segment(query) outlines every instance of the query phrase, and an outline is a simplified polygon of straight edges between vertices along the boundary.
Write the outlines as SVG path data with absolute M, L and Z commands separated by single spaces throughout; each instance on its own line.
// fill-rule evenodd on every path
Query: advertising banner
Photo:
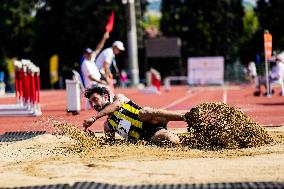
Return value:
M 57 82 L 59 78 L 58 73 L 58 68 L 59 60 L 58 55 L 53 55 L 52 57 L 51 55 L 50 62 L 50 84 L 53 85 Z
M 224 58 L 222 57 L 191 57 L 193 58 L 188 58 L 188 82 L 189 84 L 198 85 L 208 85 L 215 84 L 222 85 L 224 82 Z

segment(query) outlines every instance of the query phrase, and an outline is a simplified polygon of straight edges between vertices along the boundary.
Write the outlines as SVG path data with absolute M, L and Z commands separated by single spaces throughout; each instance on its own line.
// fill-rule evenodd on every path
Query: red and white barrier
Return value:
M 147 87 L 143 87 L 139 89 L 140 91 L 144 93 L 148 93 L 161 94 L 161 76 L 159 72 L 153 68 L 151 68 L 149 72 L 148 70 L 146 73 L 146 81 Z
M 40 71 L 39 67 L 35 66 L 30 60 L 23 60 L 19 61 L 17 59 L 14 63 L 15 71 L 15 88 L 16 104 L 12 104 L 0 105 L 0 116 L 18 116 L 22 115 L 37 116 L 42 115 L 40 107 Z
M 151 82 L 152 86 L 156 87 L 156 88 L 160 93 L 161 87 L 161 76 L 160 74 L 156 69 L 152 68 L 150 70 L 151 78 Z

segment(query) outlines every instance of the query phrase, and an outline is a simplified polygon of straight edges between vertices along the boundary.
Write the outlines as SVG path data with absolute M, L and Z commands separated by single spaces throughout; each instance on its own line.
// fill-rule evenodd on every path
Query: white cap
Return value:
M 112 44 L 113 48 L 114 46 L 118 48 L 119 50 L 124 51 L 125 49 L 123 43 L 120 41 L 116 41 Z

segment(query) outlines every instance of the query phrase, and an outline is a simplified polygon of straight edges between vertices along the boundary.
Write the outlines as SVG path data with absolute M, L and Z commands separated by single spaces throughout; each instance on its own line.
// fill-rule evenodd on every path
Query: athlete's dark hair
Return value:
M 109 91 L 106 87 L 95 85 L 97 86 L 95 86 L 91 88 L 87 88 L 85 91 L 85 92 L 84 96 L 89 99 L 92 94 L 96 93 L 100 95 L 100 96 L 104 96 L 102 95 L 107 94 L 109 99 L 110 99 L 110 95 Z

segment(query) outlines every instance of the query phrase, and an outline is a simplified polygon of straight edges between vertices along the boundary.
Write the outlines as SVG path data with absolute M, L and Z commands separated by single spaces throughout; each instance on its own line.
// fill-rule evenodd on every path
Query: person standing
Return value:
M 257 71 L 256 67 L 255 62 L 251 61 L 250 63 L 249 61 L 248 68 L 248 75 L 250 84 L 253 84 L 255 88 L 257 85 L 258 87 L 258 80 Z
M 105 43 L 105 41 L 109 38 L 109 34 L 110 33 L 106 32 L 94 51 L 90 48 L 88 48 L 84 49 L 83 56 L 83 61 L 81 65 L 81 73 L 82 73 L 85 86 L 85 88 L 91 88 L 93 85 L 98 84 L 102 84 L 106 85 L 107 83 L 106 81 L 102 79 L 101 74 L 98 69 L 94 61 L 97 55 L 102 49 Z
M 101 74 L 98 69 L 94 61 L 97 55 L 102 49 L 106 41 L 109 37 L 109 33 L 107 32 L 106 32 L 94 51 L 92 49 L 88 48 L 84 49 L 83 56 L 83 60 L 81 66 L 81 72 L 83 79 L 85 89 L 86 88 L 90 88 L 98 84 L 107 86 L 107 82 L 106 81 L 102 79 Z M 90 107 L 89 103 L 87 100 L 85 103 L 85 110 L 88 110 Z
M 279 83 L 281 86 L 281 95 L 284 96 L 284 64 L 281 58 L 277 57 L 275 66 L 273 66 L 271 72 L 269 76 L 269 94 L 271 94 L 273 93 L 272 90 L 273 83 Z
M 96 60 L 96 65 L 103 76 L 106 80 L 110 86 L 110 88 L 113 88 L 113 74 L 112 74 L 110 69 L 111 65 L 115 64 L 115 55 L 117 55 L 121 53 L 121 52 L 125 50 L 123 43 L 120 41 L 115 41 L 112 45 L 112 47 L 107 48 L 102 51 L 98 56 Z
M 125 70 L 121 70 L 120 79 L 119 77 L 120 81 L 120 84 L 122 88 L 128 87 L 127 86 L 129 82 L 128 76 L 126 71 Z
M 274 91 L 272 88 L 274 83 L 275 84 L 276 83 L 281 85 L 281 95 L 284 96 L 284 61 L 282 58 L 278 57 L 276 57 L 276 59 L 274 63 L 270 63 L 270 64 L 274 64 L 272 67 L 272 69 L 269 75 L 269 89 L 266 88 L 266 79 L 265 77 L 261 77 L 259 80 L 259 86 L 258 84 L 257 89 L 254 93 L 255 96 L 260 96 L 261 94 L 261 89 L 263 85 L 264 89 L 265 87 L 266 93 L 263 94 L 266 95 L 268 94 L 271 95 L 275 92 Z

